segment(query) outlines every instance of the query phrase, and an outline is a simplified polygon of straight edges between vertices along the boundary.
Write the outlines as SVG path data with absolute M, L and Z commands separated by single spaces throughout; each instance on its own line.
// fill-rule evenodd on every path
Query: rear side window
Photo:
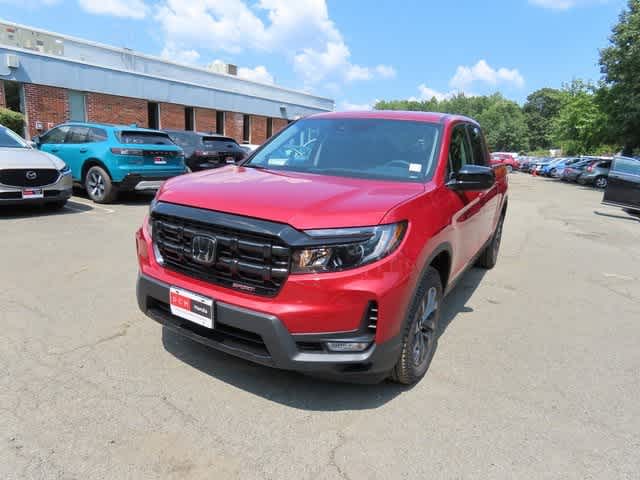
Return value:
M 91 142 L 99 142 L 107 140 L 107 134 L 105 130 L 98 128 L 93 127 L 89 129 L 88 137 L 88 141 Z
M 65 140 L 65 144 L 78 144 L 87 143 L 87 139 L 89 131 L 89 127 L 74 126 L 70 127 Z
M 476 126 L 472 125 L 468 125 L 468 130 L 470 139 L 473 158 L 473 163 L 476 165 L 480 165 L 482 166 L 487 165 L 486 151 L 483 134 L 480 128 Z M 504 155 L 500 155 L 499 158 L 508 158 L 508 156 Z
M 65 138 L 69 129 L 69 126 L 62 126 L 53 129 L 40 138 L 40 144 L 60 144 L 64 143 Z
M 122 144 L 135 144 L 158 145 L 174 145 L 168 135 L 161 132 L 130 131 L 129 131 L 120 131 L 119 137 Z
M 612 162 L 610 161 L 602 161 L 604 162 L 600 162 L 599 167 L 604 168 L 610 168 Z

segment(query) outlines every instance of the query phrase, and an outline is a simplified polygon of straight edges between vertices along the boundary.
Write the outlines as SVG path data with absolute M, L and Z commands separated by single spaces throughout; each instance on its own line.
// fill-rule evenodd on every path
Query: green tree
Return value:
M 567 155 L 589 154 L 600 149 L 607 138 L 607 129 L 608 119 L 599 102 L 598 89 L 593 85 L 579 80 L 575 80 L 564 86 L 561 96 L 561 105 L 558 115 L 553 123 L 553 140 L 559 144 Z
M 530 148 L 534 150 L 549 149 L 553 147 L 553 124 L 559 113 L 562 103 L 562 93 L 560 90 L 551 88 L 542 88 L 530 94 L 527 98 L 527 100 L 523 107 L 523 111 L 528 130 Z
M 476 119 L 483 127 L 491 150 L 519 151 L 528 149 L 527 128 L 524 115 L 518 103 L 505 99 L 500 93 L 487 96 L 468 96 L 461 94 L 442 100 L 432 99 L 420 101 L 401 100 L 381 101 L 376 104 L 375 109 L 404 110 L 413 110 L 439 112 L 462 115 Z
M 621 13 L 618 23 L 614 26 L 610 40 L 610 46 L 600 51 L 600 63 L 606 88 L 601 94 L 604 107 L 609 114 L 615 129 L 614 134 L 619 143 L 623 144 L 625 153 L 629 153 L 635 148 L 640 147 L 640 0 L 628 0 L 627 8 Z

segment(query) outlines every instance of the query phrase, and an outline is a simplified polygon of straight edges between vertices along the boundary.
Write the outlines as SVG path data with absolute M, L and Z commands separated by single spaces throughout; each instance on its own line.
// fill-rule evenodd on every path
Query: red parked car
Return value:
M 211 347 L 267 366 L 358 381 L 379 381 L 389 376 L 405 385 L 415 383 L 425 374 L 436 349 L 443 299 L 466 269 L 474 265 L 491 269 L 496 263 L 507 206 L 506 168 L 490 168 L 489 155 L 480 126 L 470 118 L 432 113 L 380 111 L 318 114 L 293 123 L 239 165 L 187 175 L 165 182 L 150 207 L 150 214 L 136 234 L 139 269 L 136 298 L 142 311 L 168 328 Z
M 498 152 L 491 153 L 491 166 L 497 166 L 502 165 L 506 166 L 508 173 L 520 169 L 520 164 L 516 157 L 515 159 L 514 154 Z

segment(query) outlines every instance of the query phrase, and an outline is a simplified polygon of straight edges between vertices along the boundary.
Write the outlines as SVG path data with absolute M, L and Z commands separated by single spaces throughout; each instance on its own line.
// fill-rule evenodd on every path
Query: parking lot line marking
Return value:
M 75 203 L 81 204 L 91 208 L 96 209 L 102 210 L 108 213 L 115 213 L 115 210 L 103 207 L 100 206 L 93 203 L 89 203 L 81 201 L 77 200 L 79 199 L 74 198 L 72 201 Z

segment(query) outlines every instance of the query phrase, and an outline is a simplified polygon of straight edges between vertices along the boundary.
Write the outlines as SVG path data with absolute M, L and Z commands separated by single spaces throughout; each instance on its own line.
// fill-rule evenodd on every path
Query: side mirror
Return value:
M 447 187 L 455 191 L 481 191 L 490 189 L 495 183 L 495 174 L 492 168 L 490 167 L 475 165 L 466 165 L 457 172 L 453 174 L 451 179 L 446 184 Z

